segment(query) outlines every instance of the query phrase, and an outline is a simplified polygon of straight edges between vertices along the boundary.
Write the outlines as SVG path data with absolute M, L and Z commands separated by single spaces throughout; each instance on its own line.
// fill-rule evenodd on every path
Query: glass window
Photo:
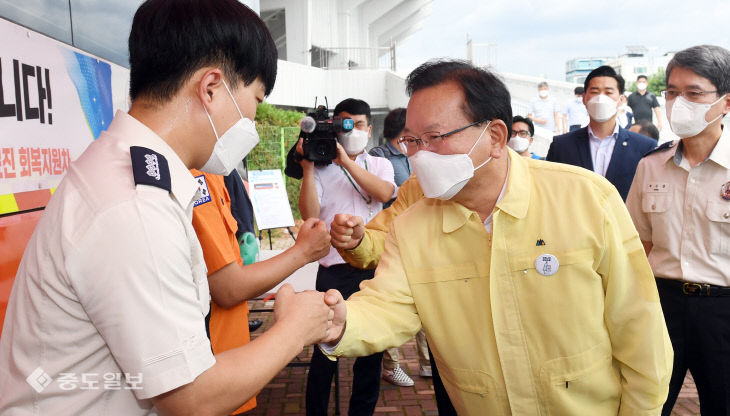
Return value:
M 634 70 L 634 74 L 646 74 L 646 67 L 635 67 Z
M 4 18 L 63 42 L 70 44 L 72 43 L 70 18 L 68 2 L 55 0 L 0 0 L 0 15 Z
M 132 19 L 137 8 L 144 0 L 70 0 L 73 23 L 73 35 L 74 45 L 78 48 L 128 68 L 128 40 Z

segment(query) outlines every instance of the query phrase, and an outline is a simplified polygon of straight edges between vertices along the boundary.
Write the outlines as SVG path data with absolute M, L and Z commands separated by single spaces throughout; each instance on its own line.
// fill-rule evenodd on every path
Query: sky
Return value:
M 627 45 L 644 45 L 649 51 L 649 55 L 659 56 L 669 51 L 677 51 L 697 44 L 714 44 L 730 49 L 730 0 L 639 0 L 635 1 L 555 0 L 498 0 L 486 1 L 452 0 L 433 0 L 431 13 L 424 21 L 421 29 L 396 46 L 397 72 L 405 74 L 428 59 L 440 57 L 466 58 L 467 34 L 475 44 L 495 44 L 492 49 L 497 71 L 534 76 L 540 76 L 555 80 L 565 80 L 565 65 L 568 60 L 579 57 L 614 57 L 624 53 Z M 487 47 L 475 47 L 475 56 L 487 60 Z

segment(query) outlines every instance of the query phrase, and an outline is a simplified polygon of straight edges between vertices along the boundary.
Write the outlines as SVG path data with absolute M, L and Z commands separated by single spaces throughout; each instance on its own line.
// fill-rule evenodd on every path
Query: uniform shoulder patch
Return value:
M 198 198 L 194 202 L 194 207 L 198 206 L 211 201 L 210 191 L 209 190 L 206 179 L 204 175 L 194 177 L 198 186 Z
M 667 150 L 675 146 L 677 142 L 673 141 L 669 141 L 647 152 L 643 157 L 646 157 L 654 153 Z
M 134 178 L 136 186 L 140 184 L 154 186 L 171 192 L 171 180 L 168 163 L 166 159 L 163 155 L 144 147 L 132 146 L 130 150 Z

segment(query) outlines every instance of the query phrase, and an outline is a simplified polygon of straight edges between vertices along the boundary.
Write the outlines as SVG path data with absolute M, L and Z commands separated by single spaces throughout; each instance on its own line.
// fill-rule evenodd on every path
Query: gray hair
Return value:
M 677 67 L 689 69 L 701 76 L 709 80 L 715 87 L 719 96 L 723 95 L 730 92 L 730 51 L 724 48 L 713 45 L 700 45 L 685 49 L 675 54 L 667 66 L 666 71 L 666 82 L 668 83 L 670 75 L 673 69 Z

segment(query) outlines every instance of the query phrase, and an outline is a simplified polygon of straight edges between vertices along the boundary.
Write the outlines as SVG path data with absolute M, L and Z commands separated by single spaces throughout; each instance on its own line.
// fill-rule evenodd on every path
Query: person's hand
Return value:
M 295 150 L 301 156 L 302 156 L 300 161 L 299 162 L 300 166 L 302 167 L 303 171 L 311 171 L 314 165 L 315 164 L 311 161 L 303 157 L 304 153 L 303 148 L 303 139 L 301 136 L 298 140 Z
M 324 302 L 330 307 L 333 312 L 330 321 L 326 336 L 318 342 L 320 343 L 335 344 L 339 342 L 345 330 L 347 310 L 345 300 L 339 291 L 335 289 L 331 289 L 324 293 Z
M 295 243 L 295 247 L 299 247 L 306 259 L 307 263 L 318 260 L 325 256 L 329 253 L 331 237 L 327 230 L 326 223 L 316 218 L 308 218 L 301 226 Z
M 287 325 L 288 332 L 302 340 L 304 346 L 318 343 L 323 339 L 328 338 L 335 310 L 324 302 L 324 293 L 315 291 L 307 291 L 295 293 L 291 285 L 285 283 L 279 290 L 276 295 L 274 311 L 274 316 L 277 324 Z
M 338 154 L 336 158 L 332 161 L 336 164 L 343 167 L 346 167 L 347 163 L 352 162 L 348 155 L 344 149 L 339 142 L 337 143 L 336 143 Z
M 362 239 L 364 234 L 364 220 L 360 217 L 347 214 L 336 214 L 331 224 L 330 231 L 331 239 L 331 243 L 335 248 L 350 249 L 357 247 Z

